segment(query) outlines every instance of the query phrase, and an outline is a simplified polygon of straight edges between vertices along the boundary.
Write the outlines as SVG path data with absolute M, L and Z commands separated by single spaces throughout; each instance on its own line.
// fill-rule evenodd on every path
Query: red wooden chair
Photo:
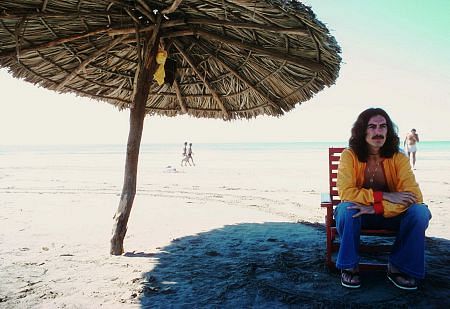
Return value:
M 337 187 L 337 179 L 338 167 L 341 153 L 346 148 L 335 148 L 331 147 L 329 150 L 329 193 L 322 194 L 321 199 L 321 207 L 325 207 L 327 212 L 325 217 L 326 233 L 326 265 L 331 269 L 336 269 L 335 261 L 333 259 L 333 253 L 338 251 L 339 247 L 339 243 L 336 240 L 337 232 L 333 212 L 335 206 L 340 203 Z M 390 251 L 392 244 L 372 244 L 361 242 L 360 247 L 360 252 L 363 253 L 377 253 L 376 254 Z M 360 235 L 367 236 L 376 236 L 391 237 L 396 235 L 396 231 L 380 229 L 378 230 L 367 230 L 363 229 Z M 360 270 L 386 270 L 386 263 L 372 262 L 364 262 L 359 264 Z

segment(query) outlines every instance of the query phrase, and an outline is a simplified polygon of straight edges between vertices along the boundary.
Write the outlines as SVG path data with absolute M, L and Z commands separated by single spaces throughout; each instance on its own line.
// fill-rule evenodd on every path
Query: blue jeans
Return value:
M 431 214 L 427 206 L 423 204 L 412 204 L 405 212 L 398 216 L 390 218 L 385 218 L 379 215 L 368 215 L 366 214 L 356 218 L 351 217 L 358 212 L 358 210 L 346 208 L 354 204 L 350 202 L 343 202 L 338 204 L 334 212 L 335 216 L 337 230 L 340 238 L 340 247 L 337 258 L 336 265 L 338 269 L 346 269 L 355 268 L 359 262 L 359 252 L 360 234 L 361 228 L 383 228 L 397 230 L 397 234 L 392 251 L 389 257 L 389 263 L 394 266 L 402 272 L 416 278 L 424 279 L 425 273 L 425 231 L 431 218 Z

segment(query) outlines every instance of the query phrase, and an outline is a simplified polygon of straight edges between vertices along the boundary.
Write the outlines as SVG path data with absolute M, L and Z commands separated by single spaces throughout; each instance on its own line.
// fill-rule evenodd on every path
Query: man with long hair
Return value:
M 340 248 L 338 253 L 336 265 L 341 271 L 341 285 L 350 288 L 359 288 L 361 284 L 358 267 L 360 232 L 362 228 L 380 228 L 393 229 L 398 231 L 389 260 L 387 277 L 398 288 L 409 290 L 417 289 L 419 279 L 423 279 L 425 275 L 425 231 L 432 215 L 423 201 L 422 193 L 411 169 L 408 157 L 399 150 L 399 139 L 396 127 L 387 113 L 381 108 L 369 108 L 361 113 L 352 127 L 349 147 L 342 153 L 338 170 L 337 181 L 339 196 L 342 201 L 335 209 L 336 226 L 340 237 Z

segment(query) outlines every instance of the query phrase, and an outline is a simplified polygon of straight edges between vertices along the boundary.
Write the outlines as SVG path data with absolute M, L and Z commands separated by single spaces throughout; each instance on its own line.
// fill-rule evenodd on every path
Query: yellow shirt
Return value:
M 364 173 L 366 166 L 366 162 L 360 162 L 352 149 L 345 149 L 342 153 L 338 170 L 337 181 L 338 192 L 341 200 L 354 202 L 365 205 L 372 205 L 374 202 L 374 190 L 362 188 L 364 180 Z M 411 192 L 415 194 L 418 203 L 423 203 L 423 197 L 421 191 L 413 173 L 408 158 L 405 154 L 399 152 L 394 154 L 392 158 L 385 158 L 382 162 L 382 166 L 386 180 L 387 186 L 390 192 Z M 409 207 L 399 204 L 395 204 L 383 199 L 382 202 L 384 217 L 394 217 L 404 212 Z

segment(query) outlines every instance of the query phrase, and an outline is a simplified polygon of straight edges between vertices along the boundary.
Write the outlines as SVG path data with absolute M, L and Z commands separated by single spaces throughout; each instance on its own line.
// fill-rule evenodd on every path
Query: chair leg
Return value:
M 334 263 L 332 260 L 332 242 L 333 240 L 331 228 L 328 221 L 328 218 L 326 218 L 327 225 L 326 226 L 326 266 L 327 264 L 328 268 L 332 268 L 334 267 Z
M 326 248 L 326 265 L 331 269 L 335 267 L 335 265 L 333 261 L 332 260 L 332 245 L 334 238 L 334 234 L 333 236 L 331 228 L 333 221 L 333 208 L 332 204 L 328 205 L 327 206 L 327 213 L 325 218 L 326 228 L 326 235 L 327 239 Z

